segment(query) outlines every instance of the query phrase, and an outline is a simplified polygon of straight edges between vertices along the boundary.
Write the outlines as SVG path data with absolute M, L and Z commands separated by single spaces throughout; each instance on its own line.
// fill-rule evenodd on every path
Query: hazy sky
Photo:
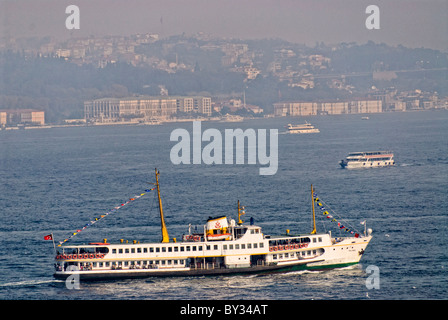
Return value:
M 218 36 L 237 38 L 268 38 L 279 37 L 289 41 L 311 45 L 321 41 L 325 43 L 353 42 L 364 43 L 370 40 L 395 45 L 401 44 L 410 47 L 423 47 L 448 50 L 448 0 L 247 0 L 75 0 L 0 0 L 0 36 L 22 37 L 29 36 L 84 37 L 82 36 L 121 35 L 150 32 L 166 36 L 185 33 L 190 34 L 203 32 Z M 65 26 L 66 15 L 65 8 L 72 3 L 80 8 L 80 30 L 67 30 Z M 380 12 L 380 30 L 368 30 L 364 25 L 369 14 L 365 13 L 367 5 L 378 5 Z

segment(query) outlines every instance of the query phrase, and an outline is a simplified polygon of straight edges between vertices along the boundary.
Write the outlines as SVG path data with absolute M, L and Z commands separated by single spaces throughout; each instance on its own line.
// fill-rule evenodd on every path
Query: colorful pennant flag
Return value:
M 353 236 L 356 238 L 360 237 L 358 236 L 360 235 L 342 224 L 335 218 L 329 212 L 325 207 L 322 200 L 320 200 L 316 193 L 313 193 L 314 199 L 318 206 L 321 210 L 324 216 L 327 216 L 325 217 L 332 220 L 329 221 L 336 222 L 340 230 L 344 230 L 345 228 L 345 232 L 355 235 Z M 364 221 L 360 223 L 363 224 L 366 222 Z
M 139 194 L 132 197 L 127 201 L 118 206 L 115 207 L 109 211 L 93 219 L 93 220 L 86 224 L 81 228 L 76 230 L 76 232 L 73 232 L 71 236 L 59 242 L 59 246 L 66 242 L 76 235 L 99 221 L 104 218 L 120 209 L 126 205 L 140 198 L 145 195 L 145 194 L 154 190 L 156 188 L 151 188 L 153 189 L 146 189 L 144 193 Z M 44 240 L 53 240 L 52 235 L 48 235 L 44 237 Z M 48 239 L 46 238 L 49 237 Z

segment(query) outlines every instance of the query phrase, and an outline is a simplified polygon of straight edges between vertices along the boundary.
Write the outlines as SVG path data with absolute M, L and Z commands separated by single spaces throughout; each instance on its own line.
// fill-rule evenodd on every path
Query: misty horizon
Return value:
M 279 38 L 290 42 L 312 46 L 317 43 L 334 44 L 344 42 L 366 43 L 370 41 L 394 46 L 399 45 L 414 48 L 422 47 L 444 51 L 448 51 L 447 39 L 448 21 L 448 3 L 444 1 L 433 1 L 429 3 L 421 0 L 388 2 L 384 1 L 344 1 L 340 3 L 325 0 L 317 3 L 308 0 L 296 1 L 288 0 L 274 1 L 270 0 L 224 1 L 183 0 L 153 1 L 132 0 L 124 2 L 116 0 L 76 1 L 80 11 L 80 28 L 76 30 L 68 30 L 65 26 L 65 21 L 68 16 L 65 12 L 66 7 L 73 3 L 66 1 L 45 0 L 37 2 L 27 0 L 19 2 L 11 1 L 0 1 L 1 13 L 0 38 L 54 37 L 60 40 L 82 37 L 123 36 L 141 33 L 157 33 L 162 38 L 174 35 L 204 33 L 216 37 L 239 39 L 252 39 Z M 380 29 L 368 30 L 364 24 L 368 16 L 365 12 L 370 3 L 376 5 L 380 8 Z

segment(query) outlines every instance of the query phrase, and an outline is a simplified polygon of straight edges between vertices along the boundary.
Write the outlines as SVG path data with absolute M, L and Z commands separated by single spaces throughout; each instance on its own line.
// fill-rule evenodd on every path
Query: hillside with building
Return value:
M 63 123 L 68 119 L 86 119 L 90 121 L 148 120 L 154 117 L 164 119 L 183 116 L 218 116 L 225 113 L 255 116 L 273 114 L 278 115 L 309 115 L 383 112 L 447 108 L 448 96 L 448 55 L 440 51 L 422 48 L 415 49 L 368 42 L 364 44 L 349 43 L 331 44 L 318 43 L 314 48 L 277 39 L 242 40 L 215 37 L 203 33 L 162 38 L 153 33 L 125 36 L 74 38 L 60 42 L 52 38 L 32 39 L 3 39 L 0 46 L 0 110 L 30 109 L 45 112 L 45 123 Z

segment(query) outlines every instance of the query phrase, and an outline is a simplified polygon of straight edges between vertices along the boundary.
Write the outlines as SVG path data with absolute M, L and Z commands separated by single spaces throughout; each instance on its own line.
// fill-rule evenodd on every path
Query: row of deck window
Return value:
M 273 259 L 275 260 L 279 259 L 294 258 L 295 256 L 298 258 L 300 257 L 313 256 L 317 255 L 317 250 L 306 250 L 308 251 L 303 251 L 299 252 L 275 254 L 273 255 Z M 319 253 L 321 253 L 324 251 L 322 250 L 323 251 Z
M 205 250 L 218 250 L 218 245 L 193 245 L 189 246 L 171 246 L 153 247 L 149 247 L 125 248 L 112 248 L 112 254 L 123 254 L 146 253 L 175 252 L 188 252 L 203 251 L 205 246 Z M 237 244 L 223 244 L 223 250 L 227 250 L 252 249 L 263 248 L 265 243 L 261 242 L 259 243 Z
M 258 243 L 254 243 L 242 244 L 228 244 L 230 245 L 224 244 L 223 246 L 223 250 L 230 250 L 248 249 L 252 249 L 264 248 L 264 243 L 262 242 Z
M 115 261 L 95 262 L 75 263 L 71 262 L 64 265 L 67 267 L 70 265 L 74 265 L 78 267 L 82 271 L 95 269 L 100 268 L 104 268 L 119 269 L 123 268 L 136 269 L 151 269 L 161 267 L 185 267 L 185 259 L 176 259 L 164 260 L 153 260 L 131 261 Z M 62 264 L 56 264 L 56 269 L 60 271 L 62 268 Z

